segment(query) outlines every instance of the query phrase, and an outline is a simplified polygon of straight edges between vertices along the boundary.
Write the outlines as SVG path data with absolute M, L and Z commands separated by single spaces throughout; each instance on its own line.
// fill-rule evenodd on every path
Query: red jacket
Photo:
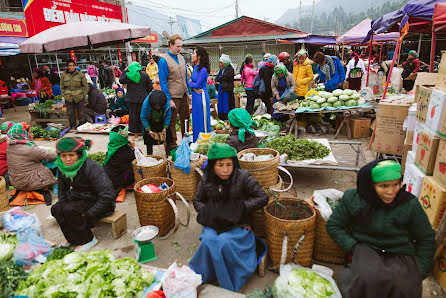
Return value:
M 0 176 L 3 176 L 7 170 L 7 156 L 6 152 L 7 148 L 7 142 L 5 139 L 4 141 L 0 143 Z
M 47 77 L 42 77 L 40 78 L 41 84 L 41 89 L 43 89 L 48 96 L 49 97 L 53 96 L 52 95 L 52 86 Z M 36 81 L 36 80 L 37 79 L 33 78 L 32 84 L 36 89 L 37 92 L 40 92 L 40 90 L 37 90 Z

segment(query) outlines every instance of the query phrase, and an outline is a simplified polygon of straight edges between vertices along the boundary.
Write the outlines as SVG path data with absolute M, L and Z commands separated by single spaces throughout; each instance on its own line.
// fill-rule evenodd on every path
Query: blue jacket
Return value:
M 333 74 L 328 82 L 325 81 L 325 75 L 320 71 L 320 67 L 318 64 L 317 69 L 321 83 L 322 82 L 324 82 L 325 88 L 327 91 L 331 91 L 336 89 L 340 82 L 341 83 L 345 81 L 345 71 L 343 66 L 339 58 L 335 56 L 330 56 L 332 57 L 335 68 L 335 73 Z M 331 71 L 331 67 L 329 66 L 330 67 L 330 71 Z
M 140 118 L 144 128 L 145 129 L 150 127 L 149 121 L 151 113 L 151 108 L 149 104 L 149 98 L 150 94 L 149 94 L 144 101 L 141 112 Z M 171 115 L 172 115 L 171 109 L 170 107 L 169 100 L 168 100 L 163 108 L 164 112 L 164 119 L 163 124 L 164 128 L 168 128 L 170 124 Z

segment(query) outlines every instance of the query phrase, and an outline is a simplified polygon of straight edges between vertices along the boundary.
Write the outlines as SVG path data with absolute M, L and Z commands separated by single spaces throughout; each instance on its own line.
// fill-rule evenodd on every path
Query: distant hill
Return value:
M 367 17 L 374 19 L 378 18 L 384 14 L 398 9 L 405 4 L 408 0 L 365 0 L 361 1 L 355 0 L 341 0 L 337 1 L 329 0 L 320 0 L 315 5 L 314 14 L 313 33 L 320 34 L 341 34 L 347 31 Z M 309 32 L 311 29 L 311 23 L 312 5 L 302 6 L 301 14 L 300 27 L 299 26 L 299 7 L 288 9 L 275 23 Z

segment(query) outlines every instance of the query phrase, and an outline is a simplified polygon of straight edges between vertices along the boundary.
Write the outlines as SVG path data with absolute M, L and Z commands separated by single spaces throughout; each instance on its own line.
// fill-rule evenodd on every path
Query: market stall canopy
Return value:
M 368 33 L 371 28 L 372 20 L 367 18 L 361 22 L 343 35 L 338 38 L 337 41 L 338 44 L 358 44 L 362 42 Z M 395 32 L 390 33 L 383 33 L 374 35 L 374 42 L 397 41 L 399 37 L 399 33 Z
M 283 40 L 283 39 L 279 40 L 280 43 L 303 43 L 307 44 L 326 45 L 336 45 L 336 37 L 332 36 L 312 35 L 307 36 L 302 38 L 296 39 Z
M 446 25 L 446 3 L 439 3 L 441 4 L 436 4 L 434 10 L 433 23 L 435 27 L 435 28 L 439 28 L 439 26 L 444 26 Z M 446 28 L 445 26 L 444 28 L 442 29 Z
M 446 0 L 411 0 L 400 9 L 396 11 L 387 14 L 378 19 L 373 21 L 370 29 L 366 37 L 362 42 L 365 43 L 369 41 L 372 34 L 378 34 L 386 32 L 399 32 L 404 25 L 409 21 L 409 32 L 414 33 L 432 33 L 432 27 L 431 27 L 434 11 L 435 4 L 444 3 Z
M 11 56 L 15 55 L 20 54 L 20 52 L 19 45 L 15 43 L 0 43 L 0 56 Z
M 30 38 L 19 46 L 22 53 L 42 53 L 46 51 L 55 51 L 65 49 L 73 49 L 85 47 L 99 47 L 116 43 L 123 43 L 135 39 L 144 37 L 150 35 L 151 33 L 149 28 L 125 23 L 111 22 L 88 21 L 86 22 L 80 22 L 70 23 L 50 28 Z

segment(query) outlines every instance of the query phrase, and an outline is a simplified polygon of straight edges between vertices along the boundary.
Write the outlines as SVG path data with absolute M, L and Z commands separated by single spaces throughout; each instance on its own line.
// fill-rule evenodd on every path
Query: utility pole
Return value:
M 238 0 L 236 0 L 235 4 L 236 16 L 235 14 L 236 18 L 239 18 L 239 7 Z
M 312 13 L 311 24 L 311 28 L 310 32 L 312 35 L 313 31 L 314 15 L 315 0 L 313 0 Z
M 337 18 L 339 17 L 335 16 L 335 20 L 334 33 L 335 37 L 336 36 L 337 26 Z
M 172 36 L 173 33 L 173 25 L 175 22 L 172 17 L 169 17 L 169 22 L 168 22 L 170 26 L 170 32 Z
M 300 5 L 299 3 L 299 14 L 298 27 L 299 31 L 301 28 L 301 15 L 302 5 L 302 1 L 299 1 Z
M 131 63 L 132 59 L 130 47 L 130 42 L 126 42 L 125 44 L 127 60 L 127 65 L 129 65 Z M 127 23 L 127 11 L 125 7 L 125 0 L 121 0 L 120 2 L 121 4 L 123 20 L 122 19 L 123 23 Z

